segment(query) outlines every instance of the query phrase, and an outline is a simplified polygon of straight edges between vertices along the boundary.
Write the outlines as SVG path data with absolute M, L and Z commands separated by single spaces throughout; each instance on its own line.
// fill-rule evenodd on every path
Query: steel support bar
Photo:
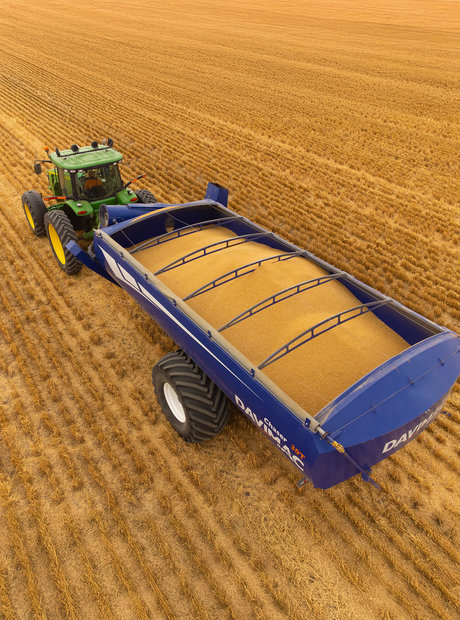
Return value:
M 243 216 L 234 216 L 208 220 L 184 226 L 178 229 L 167 232 L 143 243 L 129 252 L 133 254 L 139 251 L 147 249 L 174 239 L 201 231 L 205 227 L 212 228 L 220 226 L 230 222 L 243 219 Z
M 357 306 L 333 315 L 309 328 L 278 349 L 267 357 L 258 367 L 260 371 L 267 366 L 277 361 L 289 353 L 316 337 L 352 319 L 374 310 L 381 306 L 392 302 L 391 298 L 386 298 L 381 300 Z M 335 322 L 327 328 L 323 326 L 333 321 Z
M 119 285 L 107 272 L 102 265 L 94 259 L 78 245 L 79 244 L 72 240 L 66 244 L 66 249 L 70 251 L 75 257 L 87 267 L 98 274 L 105 278 L 109 281 L 119 286 Z
M 265 309 L 305 291 L 316 287 L 345 275 L 345 272 L 341 271 L 336 273 L 330 274 L 305 281 L 282 290 L 273 295 L 266 298 L 234 317 L 217 331 L 220 332 L 260 312 Z
M 297 256 L 301 256 L 302 252 L 294 252 L 278 254 L 245 264 L 224 274 L 200 287 L 183 299 L 184 302 L 190 299 L 237 278 L 253 272 L 264 263 L 272 260 L 277 262 L 281 262 Z M 247 269 L 249 271 L 243 271 Z
M 271 237 L 272 233 L 253 233 L 244 235 L 232 237 L 228 239 L 211 244 L 187 254 L 180 258 L 173 261 L 154 273 L 155 276 L 183 265 L 187 263 L 211 254 L 218 252 L 234 245 L 238 245 L 264 237 Z

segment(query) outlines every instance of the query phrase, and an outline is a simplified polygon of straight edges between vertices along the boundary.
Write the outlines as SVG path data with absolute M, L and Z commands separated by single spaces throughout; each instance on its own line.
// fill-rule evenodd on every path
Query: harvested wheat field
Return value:
M 125 157 L 122 168 L 125 180 L 146 171 L 145 185 L 163 202 L 200 200 L 210 179 L 230 188 L 230 207 L 441 324 L 460 332 L 458 122 L 460 8 L 456 2 L 409 0 L 279 2 L 174 0 L 109 2 L 4 0 L 0 17 L 0 227 L 1 238 L 0 315 L 0 606 L 4 618 L 281 618 L 455 618 L 459 606 L 458 455 L 460 394 L 457 386 L 446 405 L 451 417 L 441 416 L 412 443 L 374 468 L 381 492 L 357 477 L 327 491 L 295 487 L 300 473 L 237 410 L 220 436 L 205 445 L 186 444 L 172 430 L 157 404 L 151 384 L 151 367 L 175 346 L 125 292 L 86 270 L 71 278 L 59 271 L 46 240 L 32 236 L 21 207 L 21 192 L 34 188 L 48 195 L 43 176 L 33 175 L 34 152 L 44 158 L 43 145 L 65 147 L 111 136 Z

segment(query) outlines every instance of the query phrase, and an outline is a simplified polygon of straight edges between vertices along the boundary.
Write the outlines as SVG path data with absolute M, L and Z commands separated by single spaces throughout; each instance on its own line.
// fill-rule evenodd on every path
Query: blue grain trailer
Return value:
M 73 241 L 65 248 L 93 270 L 124 288 L 176 342 L 180 350 L 168 354 L 153 368 L 153 381 L 158 401 L 171 424 L 186 441 L 205 441 L 220 432 L 227 421 L 229 400 L 272 441 L 315 487 L 326 489 L 360 473 L 370 482 L 371 467 L 409 443 L 443 411 L 444 404 L 460 372 L 460 336 L 434 323 L 329 264 L 227 208 L 227 189 L 210 183 L 204 200 L 189 203 L 100 207 L 101 229 L 96 231 L 91 253 L 86 254 Z

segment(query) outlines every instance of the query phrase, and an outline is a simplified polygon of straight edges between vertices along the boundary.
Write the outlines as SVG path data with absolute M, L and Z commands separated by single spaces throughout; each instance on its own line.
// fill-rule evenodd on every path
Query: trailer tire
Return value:
M 46 232 L 51 248 L 58 264 L 63 271 L 68 275 L 73 275 L 79 272 L 82 267 L 82 263 L 66 249 L 66 244 L 71 240 L 78 244 L 77 238 L 68 217 L 64 211 L 58 210 L 46 212 L 44 220 Z
M 157 201 L 153 193 L 148 190 L 145 189 L 135 190 L 135 195 L 136 195 L 140 203 L 143 204 L 156 203 Z
M 152 380 L 158 401 L 166 417 L 172 426 L 185 441 L 194 443 L 208 440 L 220 433 L 228 420 L 229 410 L 227 397 L 192 360 L 188 357 L 184 351 L 180 350 L 166 355 L 157 363 L 152 372 Z
M 37 191 L 31 190 L 23 193 L 22 198 L 22 206 L 30 228 L 36 237 L 42 237 L 46 235 L 46 231 L 44 221 L 45 214 L 47 213 L 47 209 L 41 195 Z

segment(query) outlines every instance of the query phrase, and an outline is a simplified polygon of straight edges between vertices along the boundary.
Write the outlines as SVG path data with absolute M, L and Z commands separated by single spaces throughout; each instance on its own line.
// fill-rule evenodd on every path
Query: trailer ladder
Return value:
M 154 273 L 155 277 L 165 272 L 190 262 L 233 246 L 238 245 L 264 237 L 273 237 L 273 233 L 264 232 L 262 233 L 254 233 L 237 236 L 205 246 L 199 249 L 189 253 L 182 257 L 173 261 Z
M 320 322 L 309 328 L 282 346 L 266 358 L 257 368 L 260 370 L 277 361 L 289 353 L 316 337 L 352 319 L 374 310 L 381 306 L 389 303 L 393 301 L 392 299 L 387 297 L 378 301 L 360 305 L 338 313 Z M 332 321 L 333 322 L 330 326 L 319 329 Z
M 278 254 L 248 263 L 235 269 L 231 270 L 200 287 L 191 293 L 182 300 L 185 301 L 197 296 L 235 279 L 253 272 L 264 263 L 272 260 L 277 262 L 281 262 L 297 256 L 302 256 L 304 252 L 300 251 Z M 251 267 L 255 267 L 252 270 Z M 243 270 L 250 269 L 247 271 Z
M 148 249 L 177 238 L 201 231 L 204 227 L 211 228 L 221 226 L 230 222 L 243 219 L 243 216 L 229 216 L 224 218 L 212 219 L 191 224 L 182 227 L 178 229 L 167 232 L 153 239 L 150 239 L 131 250 L 129 254 L 133 254 L 139 251 Z
M 218 330 L 220 332 L 260 312 L 265 309 L 305 291 L 316 287 L 345 275 L 344 271 L 337 272 L 308 280 L 284 289 L 266 298 L 234 317 Z

